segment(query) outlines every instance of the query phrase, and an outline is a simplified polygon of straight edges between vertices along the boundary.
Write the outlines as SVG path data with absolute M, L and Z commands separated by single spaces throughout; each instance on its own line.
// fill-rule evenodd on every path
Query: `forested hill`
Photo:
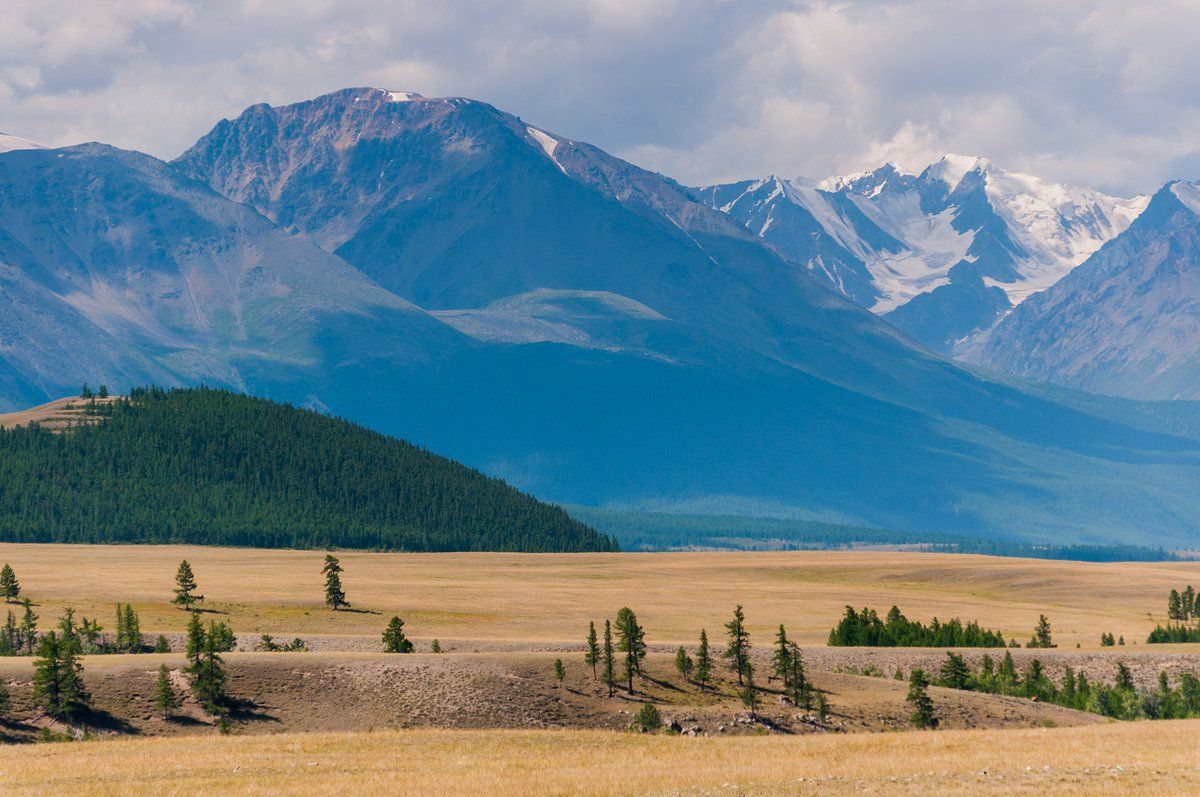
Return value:
M 0 432 L 0 541 L 183 543 L 302 548 L 323 547 L 425 551 L 478 550 L 515 551 L 588 551 L 616 549 L 615 543 L 553 506 L 541 502 L 496 479 L 402 441 L 309 411 L 215 389 L 135 390 L 130 399 L 106 407 L 104 422 L 56 433 L 35 426 Z

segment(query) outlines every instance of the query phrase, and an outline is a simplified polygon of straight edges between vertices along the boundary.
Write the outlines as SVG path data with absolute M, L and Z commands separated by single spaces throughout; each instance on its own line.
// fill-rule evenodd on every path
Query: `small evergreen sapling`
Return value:
M 435 654 L 441 653 L 441 648 L 439 640 L 435 638 L 431 643 L 431 652 Z
M 384 651 L 388 653 L 411 653 L 414 648 L 412 642 L 406 638 L 404 631 L 404 622 L 397 616 L 393 616 L 383 634 Z
M 554 676 L 560 687 L 563 683 L 565 678 L 565 669 L 561 658 L 556 658 L 554 664 Z
M 164 719 L 169 718 L 178 708 L 180 704 L 180 699 L 173 686 L 168 666 L 164 662 L 159 669 L 154 692 L 154 705 L 160 716 Z
M 675 661 L 675 668 L 685 682 L 690 681 L 694 667 L 694 663 L 684 646 L 680 646 L 676 652 Z
M 160 634 L 156 638 L 154 646 L 154 653 L 170 653 L 170 648 L 169 643 L 164 635 Z
M 652 732 L 658 730 L 662 723 L 660 713 L 656 706 L 652 703 L 646 701 L 641 708 L 635 718 L 635 723 L 642 730 L 646 732 Z

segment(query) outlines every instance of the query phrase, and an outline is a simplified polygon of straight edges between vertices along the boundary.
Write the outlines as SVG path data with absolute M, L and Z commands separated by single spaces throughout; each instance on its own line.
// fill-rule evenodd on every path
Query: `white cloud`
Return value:
M 0 33 L 0 130 L 60 145 L 92 138 L 172 158 L 215 123 L 254 102 L 289 102 L 355 84 L 484 98 L 548 129 L 586 140 L 692 184 L 769 173 L 820 176 L 896 160 L 913 167 L 947 151 L 987 155 L 1000 165 L 1125 193 L 1150 190 L 1169 177 L 1200 177 L 1200 79 L 1191 62 L 1200 6 L 1179 0 L 1139 5 L 1113 1 L 841 2 L 682 0 L 447 0 L 437 4 L 412 0 L 116 0 L 86 4 L 64 0 L 8 0 Z

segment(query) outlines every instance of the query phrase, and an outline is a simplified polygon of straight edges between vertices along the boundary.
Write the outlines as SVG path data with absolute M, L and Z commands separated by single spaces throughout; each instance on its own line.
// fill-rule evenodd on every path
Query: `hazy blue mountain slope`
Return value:
M 14 393 L 5 396 L 11 404 L 23 404 L 77 389 L 81 380 L 119 384 L 182 384 L 200 381 L 243 388 L 269 386 L 272 372 L 285 380 L 332 373 L 346 357 L 424 358 L 443 345 L 466 345 L 465 338 L 310 243 L 282 231 L 248 207 L 229 201 L 151 157 L 98 144 L 63 149 L 13 151 L 0 155 L 0 288 L 14 300 L 0 323 L 7 332 L 4 361 Z M 334 358 L 329 355 L 348 337 L 354 341 Z M 258 384 L 249 375 L 264 375 Z
M 965 359 L 1027 378 L 1048 381 L 1086 390 L 1130 397 L 1160 399 L 1200 399 L 1200 186 L 1178 181 L 1160 189 L 1142 215 L 1130 227 L 1056 285 L 1019 306 L 981 341 L 964 351 Z

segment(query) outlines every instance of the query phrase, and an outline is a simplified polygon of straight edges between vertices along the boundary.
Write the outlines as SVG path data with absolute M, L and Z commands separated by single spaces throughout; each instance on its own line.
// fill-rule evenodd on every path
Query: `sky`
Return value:
M 93 139 L 171 159 L 222 119 L 258 102 L 290 103 L 346 86 L 368 86 L 483 99 L 553 132 L 580 139 L 692 185 L 773 174 L 818 178 L 870 168 L 888 160 L 914 170 L 948 152 L 986 156 L 1003 167 L 1122 194 L 1150 192 L 1170 178 L 1200 178 L 1200 71 L 1194 67 L 1195 34 L 1200 28 L 1200 3 L 1107 1 L 807 2 L 779 0 L 262 0 L 74 0 L 5 0 L 0 15 L 0 131 L 59 146 Z

